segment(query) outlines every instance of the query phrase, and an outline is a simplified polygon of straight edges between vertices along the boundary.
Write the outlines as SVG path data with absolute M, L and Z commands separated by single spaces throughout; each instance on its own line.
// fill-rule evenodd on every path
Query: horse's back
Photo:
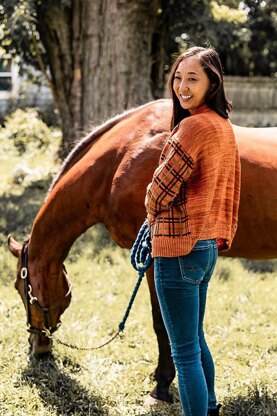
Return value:
M 236 138 L 241 156 L 242 159 L 251 160 L 255 162 L 259 166 L 273 166 L 277 173 L 277 127 L 259 128 L 242 127 L 233 125 L 233 127 Z
M 242 167 L 241 172 L 241 196 L 239 212 L 239 226 L 231 250 L 227 255 L 238 256 L 252 258 L 272 258 L 277 257 L 277 146 L 277 128 L 258 128 L 242 127 L 233 125 L 234 130 L 239 149 Z
M 246 139 L 259 140 L 263 140 L 276 142 L 277 138 L 277 127 L 246 127 L 238 126 L 234 124 L 232 124 L 234 131 L 236 136 Z
M 109 192 L 107 215 L 104 221 L 115 240 L 123 246 L 129 246 L 145 216 L 144 199 L 147 186 L 158 163 L 160 153 L 166 139 L 170 132 L 171 105 L 170 100 L 158 100 L 115 126 L 102 137 L 97 145 L 103 146 L 102 150 L 108 152 L 114 148 L 117 157 L 109 167 L 115 169 L 111 188 Z M 242 189 L 238 232 L 231 251 L 226 255 L 259 258 L 270 258 L 277 255 L 276 249 L 277 221 L 277 205 L 276 194 L 277 172 L 276 136 L 277 128 L 254 128 L 233 126 L 241 157 L 242 169 Z
M 146 214 L 144 204 L 146 187 L 151 180 L 154 171 L 158 164 L 160 153 L 167 137 L 170 133 L 170 122 L 172 110 L 171 100 L 157 100 L 137 109 L 128 115 L 121 118 L 103 133 L 96 137 L 90 142 L 86 152 L 82 151 L 82 157 L 76 159 L 76 163 L 63 173 L 56 183 L 54 190 L 64 192 L 68 188 L 68 195 L 78 195 L 79 210 L 86 206 L 90 207 L 91 216 L 94 222 L 101 222 L 105 224 L 114 240 L 123 247 L 130 247 Z M 277 171 L 276 136 L 277 128 L 253 128 L 234 126 L 234 130 L 240 151 L 242 166 L 242 188 L 238 231 L 232 248 L 228 255 L 255 258 L 269 258 L 277 256 L 277 217 L 277 202 L 276 193 Z

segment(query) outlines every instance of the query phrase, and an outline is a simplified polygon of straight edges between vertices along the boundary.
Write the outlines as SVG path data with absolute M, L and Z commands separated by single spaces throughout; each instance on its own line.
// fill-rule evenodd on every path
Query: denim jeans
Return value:
M 161 311 L 170 342 L 172 355 L 178 374 L 179 393 L 183 411 L 185 416 L 207 416 L 208 408 L 216 408 L 216 398 L 214 390 L 214 366 L 212 357 L 205 340 L 203 326 L 207 292 L 208 285 L 214 269 L 218 254 L 216 239 L 198 241 L 192 250 L 188 255 L 170 258 L 160 257 L 154 258 L 155 276 L 155 283 Z

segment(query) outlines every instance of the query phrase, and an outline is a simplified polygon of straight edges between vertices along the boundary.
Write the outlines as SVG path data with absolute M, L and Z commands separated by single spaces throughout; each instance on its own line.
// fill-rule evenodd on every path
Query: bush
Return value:
M 6 118 L 4 126 L 0 131 L 0 139 L 5 140 L 12 140 L 19 154 L 21 155 L 27 151 L 31 152 L 40 149 L 44 149 L 48 147 L 52 137 L 51 129 L 40 119 L 36 110 L 31 108 L 24 109 L 26 110 L 18 109 Z

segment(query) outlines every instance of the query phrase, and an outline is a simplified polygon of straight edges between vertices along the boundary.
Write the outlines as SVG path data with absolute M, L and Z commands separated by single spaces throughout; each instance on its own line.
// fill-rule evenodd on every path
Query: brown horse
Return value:
M 170 131 L 171 104 L 169 100 L 159 100 L 129 111 L 108 121 L 90 133 L 76 146 L 66 160 L 51 187 L 46 200 L 35 219 L 29 240 L 23 246 L 9 236 L 9 249 L 19 260 L 16 286 L 25 304 L 31 334 L 29 340 L 33 353 L 40 354 L 50 351 L 52 342 L 50 335 L 57 328 L 60 316 L 70 303 L 70 287 L 63 264 L 74 241 L 90 227 L 97 223 L 103 223 L 116 243 L 121 247 L 130 248 L 146 215 L 144 204 L 145 190 L 157 165 L 161 150 Z M 257 259 L 269 259 L 277 256 L 277 197 L 276 193 L 277 173 L 277 142 L 274 138 L 277 132 L 277 128 L 254 129 L 234 126 L 241 156 L 242 170 L 242 189 L 238 231 L 231 250 L 225 255 Z M 157 336 L 159 349 L 159 360 L 155 375 L 157 384 L 151 394 L 154 398 L 171 401 L 168 390 L 175 374 L 170 354 L 169 344 L 159 309 L 153 281 L 153 269 L 147 275 L 151 298 L 154 327 Z

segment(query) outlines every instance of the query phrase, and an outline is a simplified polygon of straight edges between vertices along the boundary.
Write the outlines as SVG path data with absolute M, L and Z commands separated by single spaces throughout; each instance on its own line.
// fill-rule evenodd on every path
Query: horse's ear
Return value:
M 22 249 L 22 245 L 15 240 L 10 234 L 8 237 L 8 244 L 10 252 L 16 257 L 19 258 Z

